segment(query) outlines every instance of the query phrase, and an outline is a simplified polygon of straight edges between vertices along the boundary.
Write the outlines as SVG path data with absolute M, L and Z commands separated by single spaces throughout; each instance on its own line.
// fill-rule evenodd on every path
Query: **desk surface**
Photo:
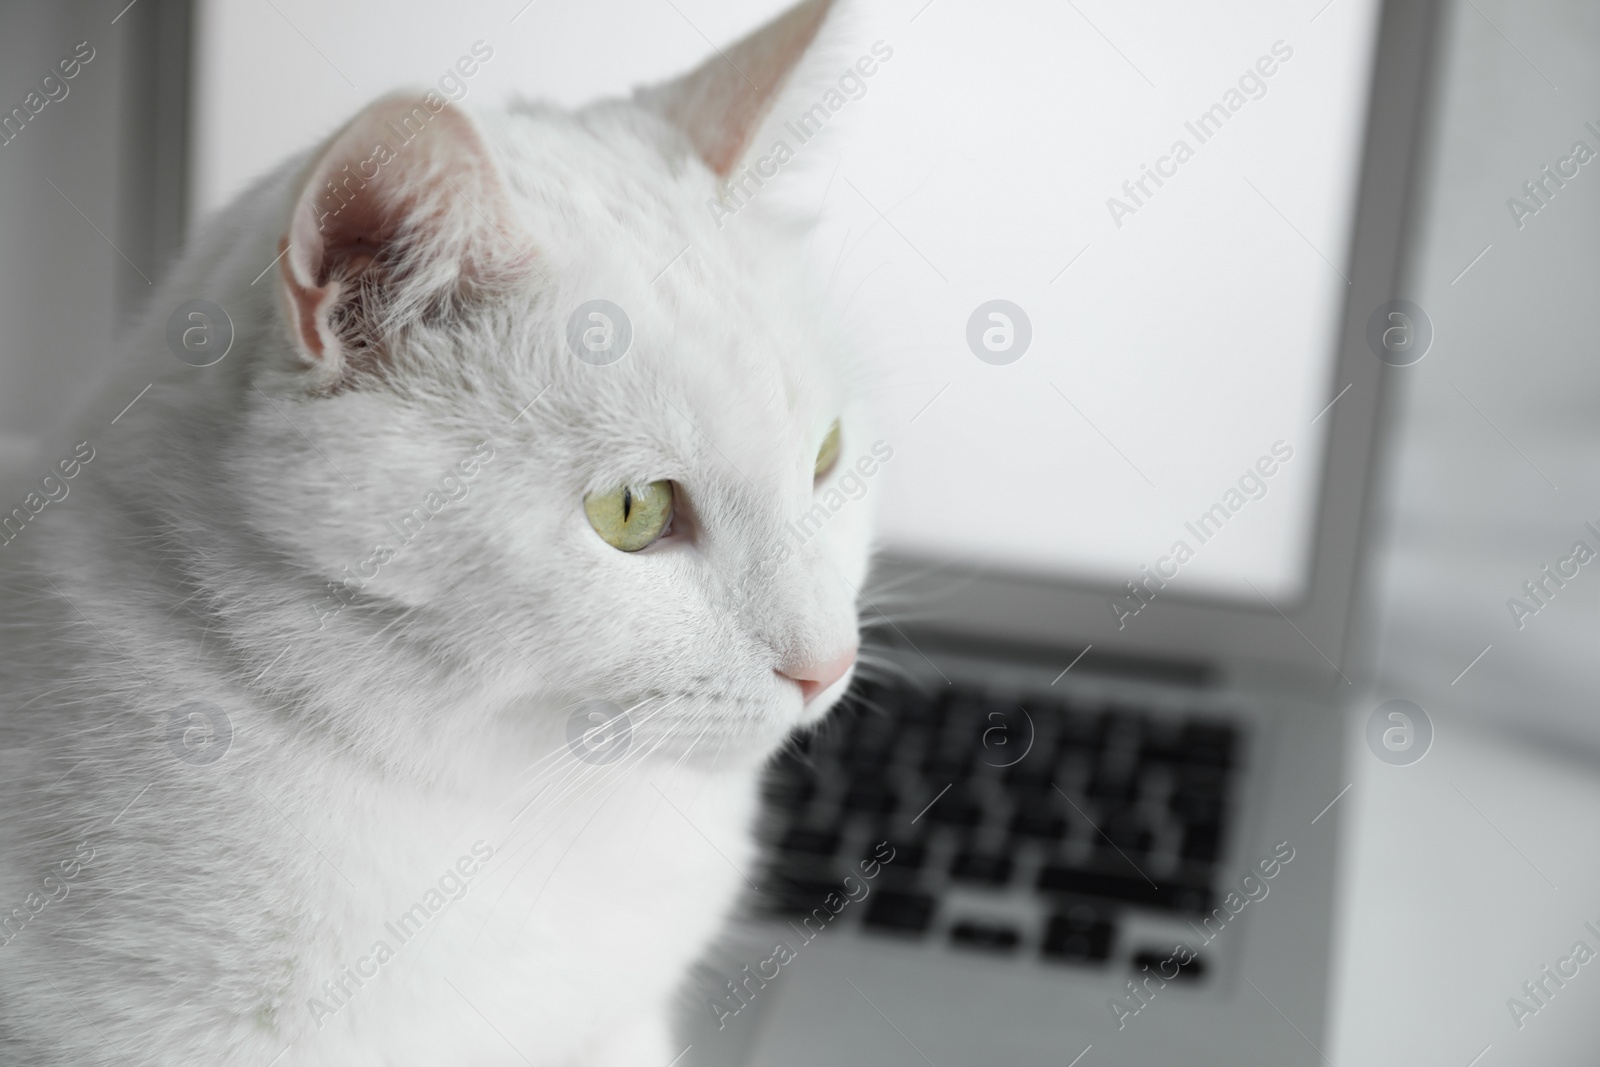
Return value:
M 1470 722 L 1435 715 L 1435 745 L 1423 760 L 1406 768 L 1382 764 L 1367 751 L 1360 732 L 1368 707 L 1352 717 L 1348 743 L 1353 786 L 1346 797 L 1344 889 L 1337 944 L 1332 1047 L 1324 1050 L 1333 1064 L 1370 1066 L 1435 1064 L 1465 1067 L 1487 1048 L 1475 1067 L 1587 1065 L 1600 1062 L 1600 939 L 1584 928 L 1587 921 L 1600 928 L 1600 764 L 1574 759 L 1553 748 L 1532 748 Z M 1555 995 L 1519 1028 L 1506 1001 L 1516 996 L 1531 1004 L 1521 986 L 1569 954 L 1580 939 L 1598 954 L 1561 988 L 1547 981 Z

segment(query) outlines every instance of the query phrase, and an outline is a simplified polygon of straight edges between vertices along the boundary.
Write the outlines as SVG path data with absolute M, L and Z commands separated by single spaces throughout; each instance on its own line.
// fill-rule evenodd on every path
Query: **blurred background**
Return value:
M 1446 4 L 1407 294 L 1427 311 L 1437 333 L 1428 357 L 1393 377 L 1399 385 L 1368 583 L 1368 634 L 1377 654 L 1370 688 L 1351 706 L 1351 754 L 1331 1062 L 1352 1064 L 1591 1063 L 1600 1037 L 1600 981 L 1577 981 L 1522 1031 L 1513 1026 L 1505 1000 L 1570 944 L 1573 913 L 1600 919 L 1600 861 L 1585 844 L 1600 819 L 1600 577 L 1586 567 L 1520 628 L 1507 604 L 1600 520 L 1600 365 L 1589 330 L 1600 280 L 1600 180 L 1584 168 L 1535 215 L 1517 219 L 1507 203 L 1600 121 L 1600 6 L 1578 2 L 1469 1 Z M 109 3 L 6 4 L 0 11 L 0 105 L 14 107 L 54 63 L 86 41 L 93 56 L 15 140 L 0 145 L 0 483 L 28 480 L 46 441 L 85 407 L 113 365 L 116 337 L 141 310 L 186 232 L 263 170 L 328 133 L 370 98 L 395 85 L 431 83 L 478 37 L 492 42 L 497 55 L 470 83 L 471 100 L 495 104 L 520 91 L 571 105 L 673 74 L 786 5 L 765 0 L 745 5 L 671 4 L 471 4 L 450 15 L 451 33 L 419 32 L 431 17 L 425 5 L 116 1 Z M 1432 716 L 1436 741 L 1426 760 L 1399 768 L 1366 757 L 1358 728 L 1378 701 L 1412 699 Z M 937 31 L 918 1 L 893 7 L 908 43 Z M 1198 41 L 1191 68 L 1175 55 L 1163 69 L 1186 70 L 1200 96 L 1215 90 Z M 936 175 L 945 155 L 981 152 L 937 141 L 908 169 Z M 1062 115 L 1107 114 L 1117 104 L 1089 99 L 1064 108 Z M 1082 245 L 1066 240 L 1039 258 L 1060 268 Z M 997 46 L 1019 48 L 1026 24 L 1006 22 Z M 938 0 L 952 20 L 977 17 L 967 2 Z M 1323 383 L 1310 368 L 1303 388 L 1314 412 Z M 1215 482 L 1196 478 L 1195 494 L 1215 494 Z M 872 123 L 870 95 L 853 121 Z M 1083 3 L 1097 23 L 1108 5 Z M 1297 522 L 1286 500 L 1280 522 Z

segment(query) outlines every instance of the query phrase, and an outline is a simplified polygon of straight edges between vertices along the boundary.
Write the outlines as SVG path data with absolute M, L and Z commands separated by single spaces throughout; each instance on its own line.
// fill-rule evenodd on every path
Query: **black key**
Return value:
M 1032 755 L 1036 737 L 1037 722 L 1031 728 L 1022 708 L 1014 702 L 992 703 L 985 714 L 981 727 L 973 741 L 980 753 L 980 759 L 987 765 L 998 768 L 1008 768 Z
M 892 860 L 884 861 L 876 853 L 877 843 L 871 844 L 863 854 L 864 859 L 879 861 L 885 870 L 904 871 L 908 872 L 920 870 L 925 862 L 927 850 L 923 843 L 890 837 L 878 839 L 887 842 L 892 851 L 885 853 L 892 856 Z
M 1100 747 L 1103 730 L 1103 718 L 1098 715 L 1070 711 L 1059 720 L 1057 735 L 1057 749 L 1094 749 Z
M 769 878 L 769 884 L 765 896 L 768 910 L 784 914 L 809 914 L 813 909 L 824 906 L 824 901 L 830 893 L 838 892 L 838 882 L 823 881 L 801 876 L 786 876 L 775 872 Z
M 1036 797 L 1042 794 L 1052 794 L 1055 771 L 1054 767 L 1045 759 L 1034 753 L 1007 770 L 1006 779 L 1008 789 L 1013 795 L 1024 798 Z
M 866 926 L 878 929 L 917 934 L 924 933 L 931 922 L 935 908 L 935 899 L 925 894 L 898 892 L 880 889 L 870 899 L 863 921 Z
M 862 772 L 881 772 L 892 760 L 894 752 L 892 744 L 873 744 L 862 742 L 854 742 L 841 753 L 841 761 L 852 771 L 858 774 Z
M 1220 852 L 1221 836 L 1221 826 L 1214 823 L 1209 824 L 1202 823 L 1188 825 L 1184 833 L 1181 849 L 1181 853 L 1184 859 L 1210 864 L 1216 861 Z
M 1183 757 L 1187 762 L 1220 766 L 1229 766 L 1233 761 L 1236 745 L 1236 731 L 1232 725 L 1222 722 L 1193 719 L 1185 723 L 1180 735 L 1179 744 Z
M 1042 840 L 1059 840 L 1064 837 L 1066 830 L 1066 819 L 1049 811 L 1036 808 L 1023 808 L 1014 815 L 1010 825 L 1010 831 L 1013 836 Z
M 851 695 L 864 699 L 879 699 L 889 694 L 899 691 L 897 687 L 892 687 L 879 680 L 870 679 L 858 674 L 855 678 L 849 691 Z
M 967 777 L 972 767 L 973 759 L 973 751 L 971 747 L 954 749 L 935 749 L 925 756 L 921 763 L 921 769 L 924 776 L 931 781 L 946 782 L 958 781 Z
M 998 952 L 1010 952 L 1016 949 L 1021 939 L 1017 929 L 1007 924 L 986 923 L 964 920 L 954 925 L 951 931 L 951 941 L 959 946 Z
M 1110 709 L 1101 726 L 1101 743 L 1103 748 L 1127 751 L 1136 751 L 1139 747 L 1144 731 L 1143 717 L 1136 709 L 1120 706 L 1115 706 Z
M 1135 873 L 1125 874 L 1048 864 L 1039 874 L 1037 886 L 1041 891 L 1066 893 L 1112 900 L 1164 910 L 1192 913 L 1202 913 L 1210 909 L 1211 891 L 1202 885 L 1165 879 L 1149 880 Z
M 883 712 L 872 708 L 855 709 L 843 722 L 844 728 L 841 732 L 842 736 L 853 742 L 886 743 L 892 740 L 898 729 L 893 719 Z
M 1002 886 L 1010 879 L 1013 867 L 1011 858 L 1004 855 L 971 851 L 963 851 L 955 857 L 950 870 L 951 877 L 956 880 L 993 886 Z
M 973 704 L 947 705 L 939 735 L 942 743 L 949 747 L 964 747 L 980 743 L 982 733 L 992 723 L 987 714 L 992 706 L 985 703 Z
M 1178 819 L 1187 824 L 1216 824 L 1222 821 L 1224 803 L 1221 794 L 1180 790 L 1173 793 L 1169 803 L 1169 808 Z
M 1025 710 L 1034 721 L 1036 727 L 1045 730 L 1057 727 L 1069 712 L 1067 703 L 1063 700 L 1042 696 L 1035 695 L 1026 697 L 1018 702 L 1020 707 Z
M 788 769 L 773 770 L 763 782 L 763 795 L 774 805 L 791 810 L 801 808 L 815 796 L 817 786 L 814 778 L 809 775 L 800 775 Z
M 874 814 L 882 814 L 894 810 L 898 802 L 897 794 L 888 786 L 868 780 L 857 779 L 851 786 L 844 798 L 844 807 L 850 811 Z
M 891 771 L 886 768 L 860 768 L 850 771 L 848 785 L 852 786 L 864 784 L 869 784 L 885 788 L 890 787 Z
M 1204 767 L 1186 767 L 1180 776 L 1168 804 L 1169 808 L 1179 820 L 1188 823 L 1217 823 L 1221 821 L 1225 798 L 1226 780 L 1222 772 L 1214 768 Z
M 1140 762 L 1178 763 L 1183 760 L 1183 752 L 1180 731 L 1175 723 L 1151 720 L 1146 722 L 1140 748 Z
M 816 732 L 822 741 L 826 742 L 828 747 L 837 748 L 842 747 L 858 736 L 864 728 L 869 728 L 871 721 L 880 717 L 865 709 L 853 707 L 845 707 L 842 701 L 818 726 Z
M 782 838 L 779 845 L 781 851 L 789 853 L 800 853 L 817 856 L 832 856 L 839 848 L 839 835 L 836 831 L 793 826 Z
M 1152 833 L 1142 821 L 1130 814 L 1120 814 L 1102 821 L 1096 840 L 1098 847 L 1128 854 L 1149 852 L 1152 841 Z
M 989 700 L 987 692 L 981 689 L 961 684 L 948 686 L 941 694 L 937 700 L 940 718 L 946 721 L 955 718 L 981 715 Z
M 1132 772 L 1131 768 L 1119 772 L 1106 768 L 1099 768 L 1090 782 L 1087 791 L 1089 796 L 1099 801 L 1122 804 L 1129 804 L 1138 796 L 1138 779 Z
M 848 703 L 859 709 L 861 714 L 888 713 L 891 717 L 901 698 L 903 691 L 897 688 L 890 688 L 880 683 L 857 678 L 846 695 L 851 699 L 840 703 Z
M 976 826 L 983 820 L 983 808 L 977 800 L 961 788 L 952 788 L 937 799 L 927 810 L 923 817 L 939 825 L 969 828 Z
M 905 726 L 924 727 L 934 723 L 939 719 L 940 711 L 937 701 L 927 693 L 907 689 L 902 694 L 897 708 L 899 720 Z
M 1104 962 L 1109 956 L 1114 930 L 1112 924 L 1089 909 L 1075 908 L 1067 912 L 1054 915 L 1048 922 L 1041 947 L 1042 954 L 1046 959 L 1065 962 Z
M 1227 791 L 1229 773 L 1226 768 L 1204 765 L 1187 764 L 1180 767 L 1177 776 L 1176 787 L 1191 792 L 1221 794 Z
M 1204 960 L 1198 957 L 1192 957 L 1186 962 L 1181 962 L 1175 953 L 1165 953 L 1144 949 L 1133 956 L 1132 963 L 1134 970 L 1142 972 L 1146 967 L 1159 978 L 1167 980 L 1194 981 L 1204 976 L 1206 969 Z

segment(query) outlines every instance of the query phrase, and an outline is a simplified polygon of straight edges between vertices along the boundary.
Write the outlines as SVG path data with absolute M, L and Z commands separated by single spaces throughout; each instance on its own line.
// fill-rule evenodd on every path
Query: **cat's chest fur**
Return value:
M 486 775 L 471 799 L 348 773 L 327 787 L 238 814 L 257 823 L 287 862 L 257 886 L 258 904 L 294 899 L 300 939 L 293 977 L 276 991 L 271 1032 L 250 1043 L 297 1064 L 522 1063 L 516 1049 L 540 1063 L 584 1058 L 596 1035 L 616 1029 L 615 1004 L 656 1004 L 664 1014 L 682 979 L 683 962 L 701 951 L 744 886 L 754 856 L 749 826 L 754 810 L 755 772 L 748 769 L 709 773 L 663 763 L 588 765 L 559 752 L 534 775 Z

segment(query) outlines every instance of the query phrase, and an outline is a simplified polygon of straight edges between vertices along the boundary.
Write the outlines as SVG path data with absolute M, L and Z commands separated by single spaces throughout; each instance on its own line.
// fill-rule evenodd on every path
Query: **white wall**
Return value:
M 196 108 L 196 213 L 219 208 L 252 178 L 347 121 L 361 106 L 390 89 L 431 84 L 480 38 L 494 49 L 494 57 L 470 82 L 469 102 L 501 105 L 518 94 L 574 105 L 660 79 L 698 63 L 712 48 L 700 33 L 723 45 L 787 6 L 782 0 L 678 3 L 694 22 L 681 17 L 671 4 L 616 0 L 569 3 L 540 0 L 459 0 L 444 6 L 432 0 L 355 0 L 334 4 L 311 0 L 277 0 L 272 4 L 232 0 L 210 0 L 201 4 L 197 58 L 198 84 L 203 87 Z

